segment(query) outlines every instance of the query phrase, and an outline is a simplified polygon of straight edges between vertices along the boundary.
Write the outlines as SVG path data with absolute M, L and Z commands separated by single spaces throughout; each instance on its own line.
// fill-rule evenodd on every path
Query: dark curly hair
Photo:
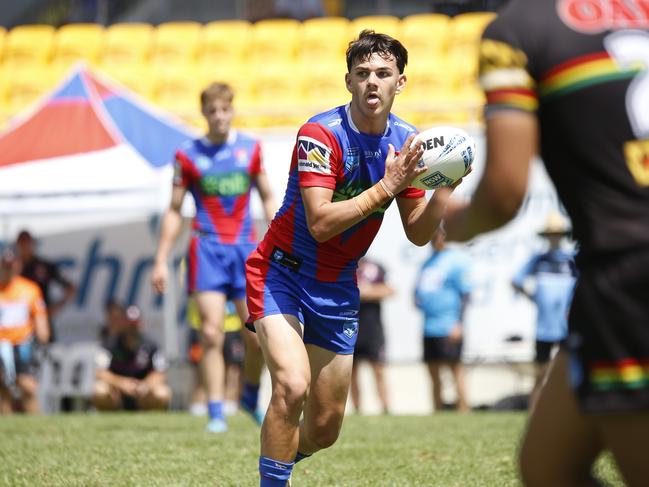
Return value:
M 403 73 L 408 60 L 408 52 L 401 42 L 385 34 L 377 33 L 372 30 L 362 30 L 357 39 L 350 42 L 346 53 L 346 59 L 348 72 L 351 71 L 351 67 L 355 62 L 368 60 L 375 53 L 385 58 L 394 57 L 400 74 Z

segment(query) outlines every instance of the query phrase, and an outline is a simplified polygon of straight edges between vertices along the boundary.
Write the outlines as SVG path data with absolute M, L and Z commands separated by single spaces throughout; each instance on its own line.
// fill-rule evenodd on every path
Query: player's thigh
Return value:
M 202 335 L 217 335 L 223 333 L 223 323 L 225 312 L 226 297 L 223 293 L 212 291 L 201 291 L 193 294 L 198 310 L 201 322 L 201 329 Z
M 528 422 L 520 453 L 520 465 L 524 483 L 529 486 L 544 485 L 576 485 L 589 478 L 592 463 L 602 449 L 596 426 L 591 417 L 581 414 L 578 408 L 576 397 L 569 384 L 568 368 L 569 358 L 568 353 L 561 351 L 551 363 L 548 379 L 542 390 L 537 404 Z
M 308 382 L 309 366 L 308 358 L 302 338 L 302 328 L 296 316 L 286 314 L 273 314 L 255 321 L 254 325 L 264 358 L 272 378 L 273 382 L 287 380 L 288 375 L 297 374 Z
M 597 419 L 598 428 L 604 446 L 611 450 L 624 477 L 630 487 L 645 486 L 649 481 L 649 463 L 647 454 L 649 438 L 649 412 L 637 412 L 602 416 Z
M 334 416 L 342 418 L 344 412 L 351 380 L 353 364 L 353 354 L 339 354 L 314 345 L 307 345 L 307 349 L 311 371 L 311 385 L 305 415 L 320 421 L 327 421 L 327 417 Z

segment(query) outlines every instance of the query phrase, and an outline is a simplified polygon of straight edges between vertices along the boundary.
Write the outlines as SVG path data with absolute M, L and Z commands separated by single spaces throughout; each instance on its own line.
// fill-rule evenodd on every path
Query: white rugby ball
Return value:
M 411 185 L 419 189 L 430 190 L 451 185 L 466 174 L 474 160 L 476 151 L 474 139 L 464 130 L 450 126 L 437 126 L 420 132 L 416 137 L 413 143 L 421 143 L 424 147 L 424 153 L 418 164 L 421 167 L 427 167 L 426 171 L 415 178 Z

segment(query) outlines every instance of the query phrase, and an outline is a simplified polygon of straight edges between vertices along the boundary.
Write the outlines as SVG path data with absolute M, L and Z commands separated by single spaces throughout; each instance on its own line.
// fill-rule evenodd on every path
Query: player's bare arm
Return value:
M 267 222 L 271 221 L 277 212 L 278 208 L 267 174 L 263 172 L 255 176 L 254 181 L 255 187 L 256 187 L 263 205 L 264 213 Z
M 449 240 L 467 240 L 480 233 L 491 231 L 503 225 L 513 218 L 520 207 L 526 192 L 531 160 L 537 152 L 538 144 L 538 122 L 535 115 L 519 111 L 503 111 L 488 117 L 486 125 L 487 151 L 484 173 L 469 205 L 457 206 L 448 210 L 444 217 L 446 230 Z
M 160 234 L 158 246 L 151 275 L 151 282 L 156 292 L 161 293 L 165 293 L 168 276 L 168 272 L 167 261 L 182 227 L 182 219 L 181 208 L 184 197 L 187 190 L 184 186 L 174 185 L 172 191 L 171 201 L 169 207 L 163 216 L 161 223 Z
M 301 192 L 306 214 L 307 225 L 312 236 L 317 242 L 324 242 L 348 229 L 388 202 L 396 193 L 408 187 L 413 178 L 422 170 L 417 167 L 417 162 L 421 157 L 423 150 L 419 145 L 412 146 L 413 135 L 406 140 L 399 155 L 395 155 L 395 150 L 391 145 L 386 161 L 386 175 L 383 180 L 354 198 L 344 201 L 332 202 L 333 190 L 321 187 L 311 187 L 301 188 Z

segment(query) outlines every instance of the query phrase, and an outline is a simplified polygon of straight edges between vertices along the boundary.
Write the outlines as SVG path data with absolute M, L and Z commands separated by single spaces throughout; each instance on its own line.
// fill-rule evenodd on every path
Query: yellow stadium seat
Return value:
M 467 49 L 472 51 L 476 49 L 482 34 L 487 25 L 497 16 L 492 12 L 468 12 L 453 17 L 450 23 L 449 44 L 451 49 Z
M 210 22 L 203 27 L 202 40 L 198 55 L 201 62 L 222 62 L 227 63 L 238 62 L 242 62 L 249 51 L 252 35 L 252 24 L 244 20 L 224 20 Z
M 185 21 L 183 22 L 168 22 L 160 24 L 155 30 L 154 37 L 154 42 L 152 54 L 152 61 L 159 64 L 176 63 L 186 63 L 195 61 L 197 51 L 201 40 L 202 28 L 202 24 L 191 21 Z
M 337 59 L 344 56 L 347 47 L 350 40 L 349 37 L 350 21 L 343 17 L 320 17 L 305 20 L 302 25 L 302 33 L 300 41 L 300 55 L 303 60 L 312 62 L 316 60 L 320 61 L 330 59 Z
M 140 96 L 152 100 L 154 93 L 154 74 L 148 64 L 136 63 L 125 63 L 118 62 L 114 63 L 104 63 L 98 68 L 109 77 L 124 85 L 124 87 Z
M 98 24 L 82 23 L 76 24 L 68 24 L 63 26 L 58 29 L 55 35 L 54 45 L 53 62 L 59 64 L 69 64 L 79 60 L 83 60 L 94 62 L 98 59 L 99 52 L 103 46 L 104 36 L 104 27 Z
M 105 43 L 101 55 L 102 62 L 109 63 L 134 63 L 143 62 L 148 59 L 151 49 L 153 38 L 154 27 L 150 24 L 144 23 L 118 23 L 110 26 L 106 29 L 105 36 Z
M 261 63 L 278 62 L 295 59 L 297 55 L 299 48 L 301 28 L 301 23 L 294 19 L 267 19 L 256 22 L 253 26 L 253 37 L 251 47 L 251 54 L 254 60 Z
M 54 42 L 54 38 L 55 28 L 49 25 L 33 24 L 16 26 L 8 32 L 5 44 L 5 62 L 12 64 L 36 64 L 45 62 L 49 62 Z
M 337 60 L 324 63 L 315 63 L 307 64 L 306 62 L 301 70 L 303 83 L 303 89 L 305 101 L 307 103 L 312 114 L 338 106 L 349 102 L 351 95 L 347 90 L 345 84 L 344 75 L 346 68 L 344 57 Z
M 15 67 L 8 75 L 7 86 L 7 101 L 12 111 L 17 112 L 27 107 L 54 88 L 64 77 L 67 73 L 67 70 L 60 69 L 53 66 L 41 64 L 41 65 Z
M 156 104 L 163 109 L 180 117 L 186 120 L 194 119 L 200 111 L 199 94 L 203 87 L 201 81 L 198 68 L 195 64 L 190 63 L 164 66 L 159 66 L 155 69 L 153 74 L 154 80 L 154 97 Z
M 304 103 L 303 90 L 303 78 L 296 70 L 295 63 L 284 61 L 285 62 L 270 63 L 260 67 L 256 72 L 256 97 L 262 126 L 269 127 L 298 125 L 304 121 L 303 110 Z
M 401 35 L 399 39 L 409 51 L 409 55 L 426 56 L 430 57 L 442 52 L 446 49 L 450 27 L 450 18 L 444 14 L 430 13 L 416 14 L 405 17 L 401 22 Z
M 354 19 L 350 22 L 350 29 L 348 32 L 349 42 L 357 37 L 362 30 L 369 29 L 373 30 L 378 33 L 386 34 L 399 39 L 400 35 L 400 20 L 398 17 L 389 15 L 369 15 L 365 16 L 361 16 Z
M 244 99 L 248 100 L 254 98 L 256 85 L 251 66 L 246 63 L 235 63 L 231 65 L 225 66 L 213 63 L 201 63 L 199 66 L 199 79 L 203 88 L 214 82 L 221 82 L 229 84 L 235 94 L 235 104 L 239 104 L 239 99 Z

